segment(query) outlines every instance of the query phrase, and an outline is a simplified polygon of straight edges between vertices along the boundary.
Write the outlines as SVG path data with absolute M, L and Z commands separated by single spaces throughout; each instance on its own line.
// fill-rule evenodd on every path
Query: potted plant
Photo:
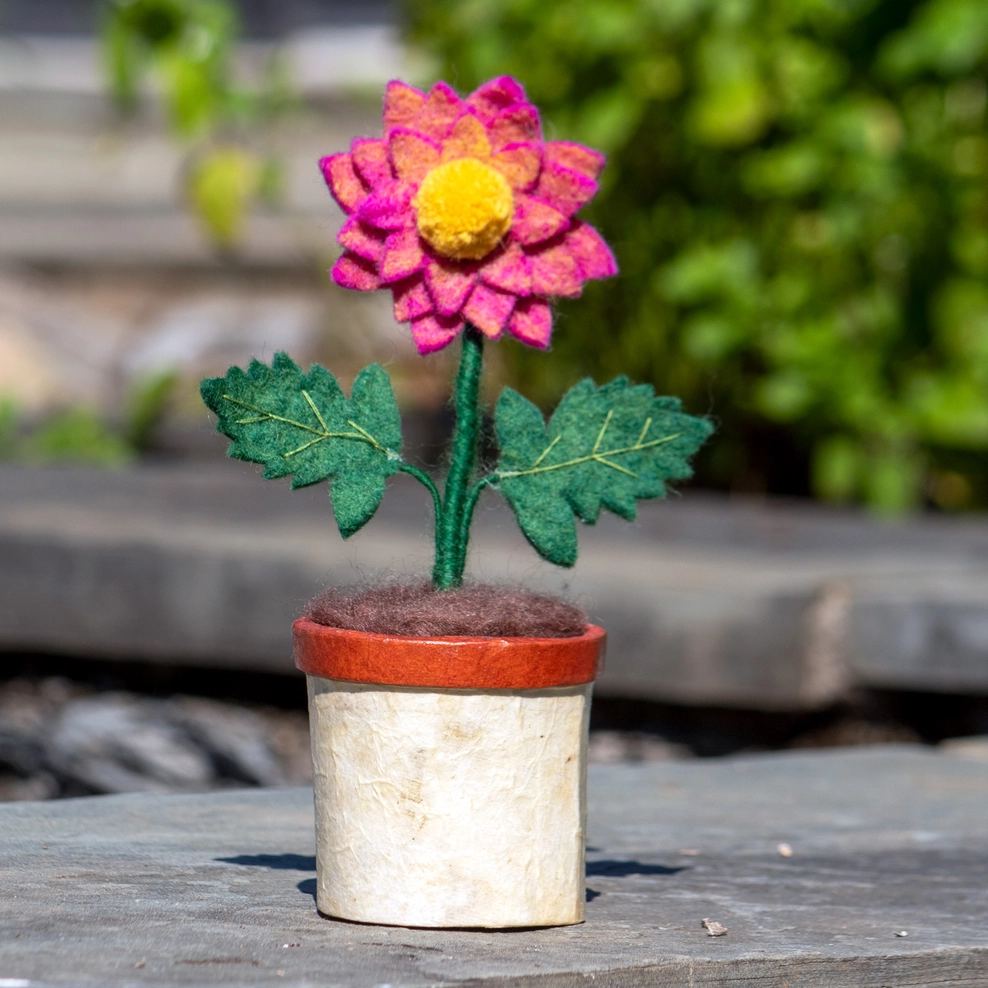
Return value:
M 358 597 L 334 592 L 294 624 L 296 665 L 308 675 L 316 805 L 318 909 L 329 916 L 375 923 L 438 927 L 544 926 L 579 922 L 583 919 L 586 746 L 590 696 L 605 635 L 566 605 L 516 589 L 463 586 L 471 521 L 477 501 L 488 489 L 504 496 L 536 552 L 557 565 L 572 566 L 577 558 L 576 518 L 593 525 L 602 507 L 633 520 L 638 499 L 663 497 L 667 481 L 690 476 L 688 460 L 712 430 L 708 421 L 681 413 L 680 403 L 620 377 L 602 386 L 583 380 L 566 394 L 547 423 L 537 406 L 507 387 L 493 410 L 498 460 L 489 467 L 478 467 L 479 391 L 485 345 L 507 334 L 532 347 L 549 348 L 554 297 L 579 295 L 584 281 L 616 274 L 614 258 L 599 234 L 575 215 L 594 194 L 605 158 L 580 144 L 543 140 L 538 112 L 514 78 L 500 77 L 463 99 L 443 82 L 425 93 L 398 81 L 386 87 L 383 138 L 357 138 L 349 151 L 322 159 L 322 174 L 348 218 L 337 236 L 345 251 L 331 272 L 337 284 L 356 290 L 392 289 L 396 320 L 407 323 L 422 355 L 460 341 L 451 457 L 442 493 L 432 477 L 402 458 L 400 417 L 387 373 L 377 364 L 361 371 L 347 396 L 330 372 L 315 364 L 305 374 L 285 353 L 202 383 L 201 394 L 231 442 L 229 455 L 264 465 L 266 479 L 291 475 L 294 488 L 330 479 L 333 512 L 344 539 L 372 518 L 392 474 L 407 472 L 427 488 L 434 503 L 436 555 L 430 586 L 384 585 Z

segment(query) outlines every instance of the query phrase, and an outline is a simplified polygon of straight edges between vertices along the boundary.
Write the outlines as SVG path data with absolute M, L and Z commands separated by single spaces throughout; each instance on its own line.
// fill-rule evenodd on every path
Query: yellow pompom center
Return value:
M 514 207 L 512 190 L 502 174 L 490 166 L 474 158 L 461 158 L 437 166 L 426 175 L 413 201 L 419 234 L 441 255 L 458 260 L 476 260 L 484 257 L 496 248 L 511 226 Z

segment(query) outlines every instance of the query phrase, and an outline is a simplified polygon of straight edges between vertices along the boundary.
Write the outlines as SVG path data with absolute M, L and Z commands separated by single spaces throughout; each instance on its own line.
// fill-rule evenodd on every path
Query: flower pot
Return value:
M 583 921 L 587 733 L 591 691 L 605 639 L 604 629 L 590 625 L 582 636 L 571 638 L 413 638 L 334 629 L 301 618 L 294 624 L 295 664 L 307 674 L 314 776 L 317 855 L 317 907 L 328 916 L 371 923 L 427 927 L 527 927 L 571 924 Z

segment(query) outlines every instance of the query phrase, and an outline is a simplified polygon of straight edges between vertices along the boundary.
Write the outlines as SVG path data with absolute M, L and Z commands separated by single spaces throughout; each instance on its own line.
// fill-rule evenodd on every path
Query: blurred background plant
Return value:
M 118 422 L 110 421 L 92 408 L 80 405 L 67 407 L 36 422 L 27 421 L 11 398 L 0 398 L 0 459 L 32 463 L 80 463 L 110 467 L 124 466 L 149 450 L 153 443 L 155 430 L 161 421 L 178 385 L 179 375 L 171 370 L 144 377 L 132 385 L 126 396 L 123 413 Z
M 712 411 L 721 426 L 700 466 L 700 480 L 720 487 L 856 501 L 892 514 L 929 502 L 947 510 L 988 506 L 988 142 L 985 130 L 988 6 L 983 0 L 405 0 L 411 38 L 438 58 L 440 74 L 465 91 L 496 74 L 511 73 L 523 80 L 553 136 L 583 141 L 608 151 L 603 188 L 587 214 L 615 247 L 622 274 L 612 282 L 590 285 L 583 299 L 561 305 L 552 359 L 511 347 L 514 374 L 547 405 L 581 374 L 603 379 L 622 371 L 684 397 L 691 412 Z
M 266 125 L 292 108 L 294 100 L 283 62 L 275 54 L 266 63 L 259 86 L 251 87 L 236 79 L 234 59 L 239 30 L 236 5 L 228 0 L 106 0 L 103 12 L 102 42 L 107 81 L 120 111 L 131 114 L 139 107 L 143 80 L 152 76 L 164 102 L 171 133 L 189 149 L 184 194 L 208 238 L 220 252 L 234 252 L 242 240 L 250 209 L 260 201 L 276 203 L 280 184 L 279 160 L 262 144 Z

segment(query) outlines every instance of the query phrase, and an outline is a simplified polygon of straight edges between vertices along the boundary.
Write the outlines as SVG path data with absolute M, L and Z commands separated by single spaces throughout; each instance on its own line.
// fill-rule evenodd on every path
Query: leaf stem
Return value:
M 468 324 L 463 331 L 461 358 L 454 393 L 454 408 L 456 419 L 453 436 L 451 463 L 445 486 L 442 515 L 436 526 L 436 556 L 432 582 L 440 590 L 451 589 L 461 585 L 466 556 L 466 538 L 468 533 L 463 526 L 468 507 L 473 507 L 468 491 L 476 461 L 480 422 L 479 389 L 483 358 L 483 337 L 477 329 Z
M 438 532 L 443 514 L 443 508 L 440 493 L 432 479 L 426 472 L 415 466 L 403 461 L 398 472 L 403 472 L 415 478 L 427 488 L 432 496 L 434 505 L 435 525 Z
M 459 558 L 458 565 L 461 575 L 465 567 L 467 546 L 469 541 L 469 533 L 475 508 L 481 494 L 493 479 L 494 475 L 489 475 L 481 478 L 471 487 L 465 501 L 462 515 L 459 540 Z

